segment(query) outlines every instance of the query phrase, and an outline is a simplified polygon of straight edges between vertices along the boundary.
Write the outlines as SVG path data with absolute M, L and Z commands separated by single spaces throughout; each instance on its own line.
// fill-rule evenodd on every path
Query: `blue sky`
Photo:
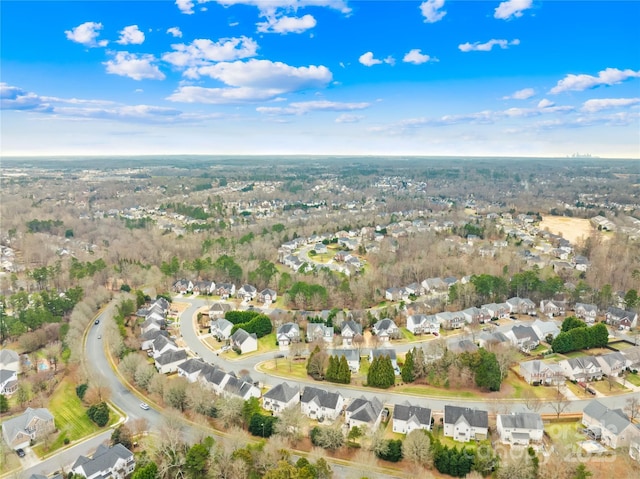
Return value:
M 149 1 L 1 1 L 1 153 L 7 155 L 166 154 L 303 154 L 565 156 L 576 152 L 606 157 L 640 158 L 640 1 L 501 1 L 205 0 Z

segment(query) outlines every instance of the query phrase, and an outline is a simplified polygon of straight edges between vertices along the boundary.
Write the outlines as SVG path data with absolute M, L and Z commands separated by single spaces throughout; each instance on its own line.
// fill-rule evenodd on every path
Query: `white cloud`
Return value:
M 213 1 L 224 6 L 239 5 L 247 5 L 257 7 L 262 15 L 272 14 L 279 10 L 283 10 L 294 11 L 300 8 L 309 7 L 325 7 L 337 10 L 344 14 L 348 14 L 352 11 L 348 6 L 346 0 L 198 0 L 198 3 L 206 3 Z
M 375 59 L 373 53 L 371 52 L 366 52 L 359 57 L 359 62 L 364 65 L 369 67 L 377 64 L 381 64 L 382 62 L 381 60 L 377 59 Z
M 346 113 L 339 116 L 335 119 L 335 123 L 356 123 L 363 119 L 365 117 L 361 115 L 346 114 Z
M 441 10 L 444 5 L 444 0 L 425 0 L 420 6 L 421 12 L 425 19 L 424 20 L 425 23 L 434 23 L 440 20 L 445 16 L 447 12 Z
M 506 49 L 510 46 L 520 44 L 520 40 L 516 39 L 509 41 L 502 39 L 492 39 L 484 43 L 476 42 L 472 44 L 468 42 L 460 45 L 458 47 L 462 52 L 479 51 L 491 51 L 494 46 L 498 46 L 502 49 Z
M 194 9 L 194 1 L 190 0 L 175 0 L 175 4 L 177 5 L 179 10 L 184 14 L 193 14 L 194 12 L 193 7 Z
M 208 39 L 196 39 L 190 44 L 176 44 L 172 45 L 174 51 L 163 54 L 162 59 L 167 62 L 179 68 L 205 66 L 212 62 L 231 61 L 255 56 L 258 46 L 255 41 L 247 37 L 242 36 L 237 38 L 225 38 L 215 42 Z
M 96 40 L 100 33 L 103 27 L 102 23 L 90 22 L 86 22 L 70 30 L 65 31 L 67 39 L 84 45 L 88 47 L 105 47 L 108 43 L 107 39 L 96 42 Z
M 332 76 L 330 70 L 323 66 L 293 67 L 283 63 L 266 60 L 257 60 L 253 59 L 248 61 L 224 62 L 198 68 L 196 74 L 200 76 L 206 76 L 224 83 L 230 88 L 208 88 L 184 85 L 167 98 L 172 101 L 210 103 L 229 103 L 253 101 L 271 99 L 285 93 L 314 88 L 323 88 L 331 82 Z
M 32 92 L 28 92 L 18 87 L 12 86 L 2 82 L 0 85 L 0 109 L 4 110 L 37 111 L 47 111 L 51 109 L 50 105 L 41 97 Z
M 590 99 L 583 103 L 581 110 L 587 112 L 592 113 L 607 109 L 626 107 L 640 104 L 640 98 L 611 98 L 607 99 Z
M 257 23 L 258 31 L 265 33 L 278 33 L 282 34 L 293 33 L 301 33 L 315 27 L 317 22 L 313 16 L 309 14 L 307 14 L 302 17 L 289 17 L 285 16 L 277 18 L 271 17 L 264 22 Z
M 176 38 L 180 38 L 182 37 L 182 33 L 179 27 L 172 27 L 168 29 L 166 33 L 170 34 L 174 37 Z
M 318 101 L 294 102 L 287 107 L 260 107 L 256 108 L 256 111 L 271 115 L 300 115 L 315 111 L 330 111 L 334 112 L 359 110 L 368 108 L 371 103 L 361 102 L 355 103 L 339 102 L 335 102 L 324 100 L 316 100 Z
M 532 8 L 532 0 L 508 0 L 499 4 L 499 6 L 495 9 L 494 18 L 507 20 L 513 17 L 520 17 L 523 15 L 523 11 Z
M 393 56 L 387 56 L 383 61 L 383 62 L 392 66 L 395 65 L 395 58 L 391 57 Z
M 599 72 L 597 77 L 589 75 L 583 74 L 578 75 L 570 74 L 563 79 L 559 81 L 555 87 L 551 89 L 549 93 L 556 94 L 568 91 L 581 91 L 604 85 L 609 86 L 620 83 L 630 78 L 640 78 L 640 71 L 635 71 L 630 69 L 622 70 L 614 68 L 608 68 Z
M 541 100 L 540 100 L 537 106 L 538 108 L 543 109 L 551 107 L 555 105 L 555 103 L 547 99 L 543 99 Z
M 438 59 L 433 58 L 426 54 L 422 54 L 421 49 L 413 49 L 406 53 L 403 58 L 403 62 L 410 63 L 417 65 L 422 64 L 428 62 L 436 62 Z
M 154 63 L 156 62 L 156 58 L 152 55 L 146 54 L 140 55 L 132 54 L 128 52 L 121 51 L 116 53 L 113 59 L 103 63 L 107 68 L 107 73 L 114 74 L 131 78 L 135 80 L 151 79 L 158 80 L 163 80 L 165 76 Z
M 501 99 L 507 100 L 512 99 L 521 100 L 525 100 L 530 98 L 535 95 L 535 90 L 532 88 L 526 88 L 517 91 L 510 95 L 506 96 L 505 96 Z
M 139 30 L 138 25 L 133 25 L 125 27 L 120 33 L 120 38 L 116 43 L 124 45 L 131 44 L 141 44 L 145 41 L 145 36 L 143 32 Z

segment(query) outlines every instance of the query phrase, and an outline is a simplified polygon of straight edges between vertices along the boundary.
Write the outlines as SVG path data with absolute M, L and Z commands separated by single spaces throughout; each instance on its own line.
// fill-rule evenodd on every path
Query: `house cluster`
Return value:
M 261 398 L 261 392 L 256 383 L 249 375 L 245 376 L 239 377 L 233 372 L 227 372 L 198 358 L 189 358 L 178 365 L 176 369 L 179 376 L 183 377 L 188 381 L 192 383 L 198 382 L 208 390 L 220 396 L 233 396 L 246 400 L 252 397 Z
M 180 279 L 173 284 L 172 289 L 175 293 L 183 294 L 187 293 L 218 296 L 224 300 L 233 298 L 237 298 L 245 302 L 249 302 L 255 300 L 268 306 L 277 299 L 277 292 L 269 288 L 267 288 L 259 292 L 255 286 L 248 284 L 244 284 L 238 287 L 234 283 L 224 282 L 217 283 L 210 280 L 193 281 L 186 279 Z
M 4 348 L 0 350 L 0 393 L 7 396 L 12 394 L 17 390 L 18 384 L 18 374 L 20 371 L 20 359 L 18 354 L 14 351 L 9 349 Z
M 576 382 L 588 382 L 600 380 L 605 376 L 616 377 L 627 368 L 636 369 L 640 364 L 640 346 L 625 350 L 592 356 L 587 355 L 573 358 L 564 359 L 558 362 L 540 360 L 524 361 L 519 364 L 520 374 L 528 384 L 552 385 L 562 383 L 565 379 Z

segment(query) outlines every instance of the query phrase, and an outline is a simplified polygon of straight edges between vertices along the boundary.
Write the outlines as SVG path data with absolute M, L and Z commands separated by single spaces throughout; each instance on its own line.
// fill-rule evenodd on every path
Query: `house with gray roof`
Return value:
M 602 379 L 602 368 L 593 356 L 580 356 L 582 357 L 571 358 L 559 361 L 559 364 L 562 369 L 563 373 L 567 379 L 575 381 L 592 381 Z
M 595 321 L 597 316 L 598 310 L 597 306 L 594 304 L 580 303 L 576 303 L 574 307 L 574 312 L 576 317 L 583 320 L 588 324 L 593 324 Z
M 70 469 L 74 474 L 78 474 L 89 479 L 123 479 L 134 471 L 135 467 L 135 459 L 133 453 L 126 448 L 121 444 L 117 444 L 112 447 L 107 447 L 101 444 L 91 458 L 80 456 Z
M 263 303 L 269 303 L 269 304 L 276 301 L 277 297 L 277 293 L 274 289 L 265 288 L 265 289 L 261 291 L 258 295 L 258 300 Z
M 18 353 L 10 349 L 4 348 L 0 350 L 0 369 L 18 372 L 19 374 L 20 370 L 20 359 Z
M 200 373 L 205 367 L 207 363 L 201 359 L 197 358 L 190 358 L 178 365 L 177 370 L 179 376 L 184 377 L 191 383 L 196 382 Z
M 215 320 L 213 319 L 223 318 L 226 313 L 235 309 L 231 303 L 223 302 L 215 302 L 210 306 L 208 313 L 210 319 Z
M 223 393 L 224 387 L 230 376 L 230 375 L 217 366 L 207 364 L 200 372 L 198 376 L 198 380 L 204 387 L 213 391 L 220 396 Z
M 466 352 L 472 353 L 478 350 L 478 346 L 470 339 L 459 339 L 455 338 L 447 341 L 447 349 L 453 353 L 460 354 Z
M 535 332 L 540 342 L 547 341 L 547 337 L 550 336 L 555 339 L 561 331 L 560 327 L 555 320 L 551 320 L 547 321 L 539 319 L 536 319 L 531 325 L 531 327 Z
M 367 400 L 363 395 L 362 397 L 354 399 L 345 410 L 345 423 L 350 430 L 353 426 L 366 427 L 371 431 L 375 430 L 379 426 L 382 416 L 383 404 L 376 396 L 371 400 Z
M 45 435 L 55 430 L 54 418 L 48 410 L 44 408 L 38 408 L 36 409 L 28 407 L 24 413 L 6 420 L 2 424 L 2 433 L 6 444 L 13 449 L 17 449 L 27 447 L 32 440 L 36 441 L 40 439 Z
M 378 321 L 373 325 L 372 329 L 372 333 L 376 335 L 381 342 L 387 342 L 392 339 L 396 339 L 400 336 L 400 331 L 397 325 L 392 319 L 388 318 L 383 319 Z
M 219 317 L 210 321 L 210 332 L 212 336 L 216 338 L 220 341 L 224 341 L 230 338 L 233 327 L 233 323 L 222 317 Z
M 439 333 L 440 327 L 440 323 L 434 315 L 415 314 L 407 317 L 406 326 L 407 330 L 408 330 L 415 335 Z
M 509 317 L 510 311 L 509 305 L 505 303 L 489 303 L 481 306 L 481 308 L 487 310 L 491 316 L 491 318 L 497 318 L 504 319 Z
M 312 419 L 316 419 L 320 421 L 325 419 L 336 420 L 339 416 L 343 408 L 346 399 L 338 392 L 331 392 L 318 388 L 310 386 L 306 386 L 300 400 L 302 413 Z
M 232 347 L 236 350 L 243 354 L 250 352 L 257 351 L 258 347 L 257 336 L 254 332 L 250 334 L 241 328 L 238 328 L 233 334 L 230 338 Z
M 501 442 L 506 444 L 528 446 L 533 443 L 540 443 L 543 438 L 544 430 L 542 418 L 539 413 L 514 413 L 510 414 L 497 414 L 496 426 Z
M 314 323 L 308 322 L 306 334 L 308 342 L 323 340 L 324 342 L 331 343 L 333 342 L 334 328 L 326 326 L 322 323 Z
M 445 311 L 434 314 L 437 320 L 438 320 L 442 328 L 447 330 L 456 329 L 460 329 L 466 324 L 466 320 L 464 316 L 461 311 L 455 312 L 451 312 Z
M 175 342 L 171 339 L 163 335 L 158 335 L 152 343 L 153 357 L 156 358 L 165 353 L 172 350 L 176 350 L 180 349 Z
M 343 346 L 349 347 L 353 344 L 353 340 L 356 335 L 362 335 L 362 326 L 358 323 L 353 320 L 347 320 L 342 322 L 340 327 L 341 331 L 341 336 L 343 339 Z
M 461 311 L 461 312 L 464 317 L 466 322 L 470 324 L 482 324 L 491 320 L 491 313 L 487 310 L 483 308 L 471 307 Z
M 597 400 L 592 400 L 583 410 L 582 422 L 594 438 L 600 436 L 601 443 L 614 449 L 621 447 L 628 447 L 632 440 L 636 440 L 640 438 L 640 430 L 637 425 L 633 424 L 625 413 L 620 409 L 610 409 L 606 406 Z
M 463 442 L 467 442 L 476 439 L 480 440 L 486 439 L 488 432 L 488 415 L 487 411 L 444 404 L 444 435 L 447 437 L 452 437 L 454 441 Z
M 287 322 L 278 327 L 276 335 L 276 340 L 280 346 L 287 346 L 294 342 L 300 342 L 300 329 L 298 324 L 291 322 Z
M 300 402 L 300 392 L 298 388 L 290 385 L 286 382 L 277 385 L 268 391 L 263 396 L 263 408 L 274 413 L 274 415 L 277 415 L 284 410 L 297 404 Z
M 637 326 L 638 313 L 614 307 L 609 307 L 605 315 L 605 320 L 607 324 L 619 329 L 628 330 Z
M 521 325 L 516 325 L 504 334 L 509 338 L 514 346 L 524 352 L 528 352 L 536 348 L 540 342 L 535 331 L 531 326 Z
M 222 395 L 239 397 L 245 401 L 252 397 L 261 398 L 261 393 L 260 389 L 251 383 L 235 376 L 235 374 L 227 374 L 228 377 L 226 382 L 222 391 Z
M 346 360 L 350 370 L 353 373 L 357 373 L 360 368 L 360 353 L 355 349 L 339 349 L 335 350 L 328 350 L 327 353 L 330 356 L 336 356 L 339 360 L 343 355 Z
M 565 315 L 566 307 L 566 301 L 550 300 L 542 300 L 540 303 L 540 311 L 544 314 L 550 317 L 556 316 L 560 316 Z
M 140 329 L 142 335 L 150 331 L 155 330 L 159 330 L 164 329 L 166 325 L 166 321 L 164 317 L 156 318 L 153 314 L 145 318 L 142 324 L 141 322 Z
M 257 289 L 253 285 L 243 284 L 236 292 L 236 296 L 244 300 L 245 301 L 249 301 L 254 299 L 257 295 Z
M 635 346 L 621 351 L 625 358 L 625 363 L 627 368 L 637 371 L 640 370 L 640 346 Z
M 169 333 L 165 330 L 152 329 L 142 334 L 140 338 L 141 342 L 141 350 L 149 350 L 153 349 L 153 343 L 158 336 L 163 336 L 169 339 Z
M 498 345 L 506 345 L 511 346 L 511 341 L 503 332 L 499 331 L 482 331 L 478 336 L 478 342 L 479 346 L 488 349 L 491 347 Z
M 15 371 L 0 369 L 0 394 L 7 395 L 7 396 L 13 394 L 17 390 L 18 382 L 17 372 Z
M 412 406 L 407 400 L 404 403 L 395 405 L 393 413 L 393 432 L 403 434 L 409 434 L 412 430 L 421 429 L 429 431 L 431 430 L 431 425 L 432 413 L 430 409 L 418 406 Z
M 546 362 L 539 360 L 534 360 L 530 361 L 524 361 L 519 363 L 520 374 L 528 384 L 555 385 L 564 383 L 565 379 L 561 367 L 556 363 Z
M 624 355 L 620 352 L 612 352 L 607 354 L 596 356 L 595 358 L 602 368 L 602 372 L 608 376 L 619 376 L 621 372 L 625 369 L 626 365 L 626 359 Z
M 176 372 L 179 365 L 187 359 L 187 354 L 185 349 L 178 349 L 176 350 L 169 350 L 156 357 L 155 358 L 155 366 L 159 373 L 164 374 L 168 374 Z
M 535 312 L 536 306 L 534 302 L 527 298 L 514 297 L 507 299 L 506 304 L 509 306 L 511 314 L 529 314 Z

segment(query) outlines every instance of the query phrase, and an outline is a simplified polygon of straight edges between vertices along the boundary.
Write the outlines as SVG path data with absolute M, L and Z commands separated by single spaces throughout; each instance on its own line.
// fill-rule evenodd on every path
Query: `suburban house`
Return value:
M 171 339 L 163 335 L 158 335 L 152 343 L 153 358 L 156 358 L 165 353 L 172 350 L 178 350 L 179 348 L 175 342 Z
M 516 325 L 504 333 L 511 341 L 514 346 L 524 352 L 528 352 L 536 348 L 539 344 L 538 336 L 532 327 L 523 325 Z
M 470 339 L 461 339 L 453 338 L 447 342 L 447 349 L 451 352 L 455 354 L 459 354 L 467 352 L 472 353 L 478 350 L 478 346 Z
M 511 314 L 530 314 L 535 312 L 536 307 L 534 302 L 527 298 L 511 297 L 513 298 L 507 299 L 506 304 L 509 306 Z
M 20 372 L 20 359 L 18 354 L 14 351 L 9 349 L 4 348 L 0 350 L 0 370 L 7 370 L 16 372 Z
M 333 341 L 334 332 L 334 328 L 326 326 L 321 323 L 308 323 L 306 333 L 308 342 L 314 342 L 312 341 L 322 340 L 329 343 Z
M 369 353 L 369 362 L 372 363 L 375 358 L 380 357 L 385 358 L 383 357 L 389 356 L 394 370 L 396 375 L 400 375 L 400 369 L 397 363 L 397 357 L 395 349 L 389 348 L 379 348 L 375 349 L 371 349 Z
M 223 299 L 227 299 L 233 296 L 236 292 L 236 288 L 234 284 L 230 283 L 221 283 L 216 285 L 216 294 Z
M 635 346 L 622 351 L 623 356 L 624 354 L 626 367 L 633 371 L 637 371 L 640 370 L 640 346 Z
M 35 409 L 28 407 L 23 414 L 6 420 L 2 424 L 2 432 L 5 442 L 10 448 L 15 449 L 23 448 L 28 446 L 32 440 L 37 441 L 45 435 L 55 430 L 54 418 L 48 410 L 44 408 L 39 408 Z
M 598 356 L 595 357 L 602 369 L 603 374 L 610 376 L 618 376 L 626 367 L 626 359 L 624 355 L 620 352 L 614 352 Z
M 610 325 L 616 328 L 628 330 L 637 326 L 638 314 L 633 311 L 629 311 L 614 307 L 610 307 L 607 311 L 605 317 L 606 324 Z
M 554 320 L 544 321 L 540 319 L 536 319 L 531 325 L 537 336 L 540 341 L 545 341 L 549 335 L 555 339 L 560 332 L 558 325 Z
M 333 420 L 337 419 L 342 411 L 345 401 L 344 397 L 338 392 L 331 392 L 310 386 L 306 386 L 300 400 L 302 413 L 312 419 L 316 419 L 319 421 L 326 419 Z
M 448 292 L 449 286 L 445 281 L 438 277 L 434 278 L 428 278 L 422 281 L 421 284 L 425 289 L 425 291 L 435 293 L 444 293 Z
M 290 385 L 286 382 L 277 385 L 268 391 L 263 395 L 263 408 L 274 413 L 276 415 L 286 409 L 299 403 L 300 401 L 300 392 L 298 388 Z
M 614 449 L 621 447 L 628 447 L 632 440 L 636 440 L 640 438 L 640 429 L 630 421 L 626 414 L 620 409 L 613 410 L 596 400 L 592 400 L 583 410 L 582 422 L 588 430 L 588 434 L 592 437 L 597 438 L 599 437 L 602 443 Z
M 540 304 L 540 309 L 541 313 L 550 317 L 557 316 L 565 315 L 566 308 L 566 304 L 564 301 L 548 300 L 542 300 Z
M 549 363 L 538 360 L 519 362 L 520 374 L 528 384 L 554 385 L 564 383 L 565 379 L 562 369 L 557 363 Z
M 595 322 L 597 315 L 598 310 L 596 304 L 576 303 L 574 309 L 575 316 L 580 319 L 584 320 L 587 324 L 591 324 Z
M 291 342 L 300 342 L 300 329 L 298 323 L 289 322 L 285 323 L 278 327 L 276 337 L 277 342 L 281 346 L 288 346 Z
M 215 290 L 215 283 L 211 281 L 201 280 L 203 281 L 197 281 L 193 283 L 192 293 L 197 294 L 204 294 L 208 295 L 212 294 Z
M 77 459 L 71 468 L 71 472 L 86 477 L 86 479 L 104 479 L 108 478 L 119 479 L 123 479 L 134 471 L 135 467 L 135 459 L 133 453 L 121 444 L 117 444 L 112 447 L 107 447 L 101 444 L 91 458 L 81 456 Z
M 360 355 L 357 349 L 340 349 L 338 350 L 328 350 L 327 353 L 330 356 L 335 356 L 339 358 L 344 355 L 350 370 L 353 373 L 357 373 L 360 368 Z
M 420 284 L 416 282 L 414 282 L 404 287 L 404 288 L 407 292 L 409 295 L 420 296 L 424 295 L 426 292 L 425 288 Z
M 223 302 L 216 302 L 211 305 L 208 313 L 211 320 L 224 317 L 225 313 L 233 309 L 233 305 L 229 303 Z
M 483 348 L 487 349 L 491 348 L 495 346 L 501 346 L 506 345 L 511 346 L 511 340 L 503 332 L 497 331 L 492 332 L 484 331 L 479 334 L 478 339 L 478 345 Z
M 259 388 L 250 382 L 243 380 L 245 379 L 238 378 L 233 374 L 227 374 L 227 379 L 223 388 L 221 394 L 227 396 L 234 396 L 239 397 L 245 401 L 252 397 L 261 398 L 261 392 Z
M 602 368 L 593 356 L 583 356 L 581 357 L 573 358 L 562 360 L 558 363 L 567 379 L 575 381 L 590 381 L 602 379 Z
M 440 324 L 434 315 L 415 314 L 407 317 L 406 328 L 415 335 L 417 335 L 440 332 Z
M 467 323 L 472 324 L 482 324 L 486 322 L 491 320 L 491 313 L 487 310 L 483 308 L 471 307 L 461 311 Z
M 153 343 L 158 336 L 163 336 L 169 339 L 169 333 L 165 330 L 161 330 L 153 329 L 144 333 L 140 336 L 141 344 L 141 350 L 147 351 L 153 349 Z
M 466 324 L 466 320 L 464 315 L 460 312 L 448 312 L 444 312 L 436 313 L 435 317 L 441 325 L 442 329 L 448 329 L 448 330 L 461 328 Z
M 0 394 L 6 395 L 10 395 L 14 393 L 17 389 L 18 383 L 17 372 L 15 371 L 0 369 Z
M 403 288 L 393 287 L 385 290 L 385 299 L 389 301 L 405 301 L 409 299 L 409 293 Z
M 527 446 L 533 443 L 540 443 L 543 438 L 544 430 L 542 418 L 539 413 L 514 413 L 510 414 L 497 414 L 496 426 L 501 442 L 506 444 Z
M 229 321 L 222 317 L 218 318 L 210 321 L 210 331 L 211 335 L 221 341 L 229 339 L 234 325 Z
M 171 349 L 154 358 L 155 360 L 155 366 L 159 373 L 166 374 L 172 373 L 177 371 L 179 365 L 187 359 L 187 354 L 185 349 L 177 349 L 175 350 Z
M 242 355 L 249 352 L 257 351 L 258 347 L 257 335 L 254 333 L 249 334 L 241 328 L 240 328 L 230 337 L 231 341 L 231 346 L 235 349 L 239 350 Z
M 354 426 L 365 427 L 372 431 L 376 429 L 380 423 L 383 409 L 383 404 L 376 396 L 372 400 L 368 400 L 363 396 L 362 397 L 354 399 L 345 410 L 345 423 L 349 429 L 353 428 Z
M 350 346 L 353 344 L 353 340 L 356 335 L 362 335 L 362 326 L 358 323 L 353 320 L 342 321 L 341 328 L 341 335 L 343 339 L 343 346 Z
M 387 342 L 391 339 L 396 339 L 400 336 L 400 331 L 398 327 L 394 321 L 389 318 L 385 318 L 376 322 L 372 328 L 372 333 L 378 337 L 381 342 Z
M 208 364 L 202 360 L 198 358 L 190 358 L 178 365 L 177 370 L 179 376 L 184 377 L 191 383 L 196 382 L 200 373 Z
M 236 296 L 246 301 L 250 301 L 256 298 L 257 294 L 257 290 L 254 286 L 247 284 L 243 284 L 236 292 Z
M 198 380 L 203 386 L 219 395 L 223 394 L 224 387 L 230 376 L 230 375 L 218 367 L 207 364 L 199 373 Z
M 403 403 L 395 405 L 393 415 L 393 433 L 408 434 L 415 429 L 431 430 L 431 424 L 432 414 L 430 409 L 418 406 L 413 406 L 407 401 Z
M 509 314 L 510 314 L 510 310 L 509 306 L 505 303 L 488 303 L 490 304 L 485 304 L 481 306 L 481 308 L 487 310 L 492 318 L 496 318 L 503 319 L 508 318 Z
M 173 291 L 177 293 L 184 293 L 191 292 L 193 288 L 193 283 L 189 280 L 185 279 L 181 279 L 176 281 L 173 285 Z
M 444 436 L 451 437 L 456 441 L 461 442 L 466 442 L 476 439 L 486 439 L 488 432 L 488 415 L 487 411 L 480 410 L 448 405 L 445 404 L 444 411 Z
M 277 292 L 274 290 L 267 288 L 266 288 L 259 293 L 258 298 L 259 301 L 265 303 L 271 303 L 276 301 L 277 297 Z
M 166 320 L 162 317 L 154 317 L 154 313 L 145 318 L 144 322 L 140 326 L 141 334 L 145 334 L 151 331 L 164 329 L 166 325 Z

